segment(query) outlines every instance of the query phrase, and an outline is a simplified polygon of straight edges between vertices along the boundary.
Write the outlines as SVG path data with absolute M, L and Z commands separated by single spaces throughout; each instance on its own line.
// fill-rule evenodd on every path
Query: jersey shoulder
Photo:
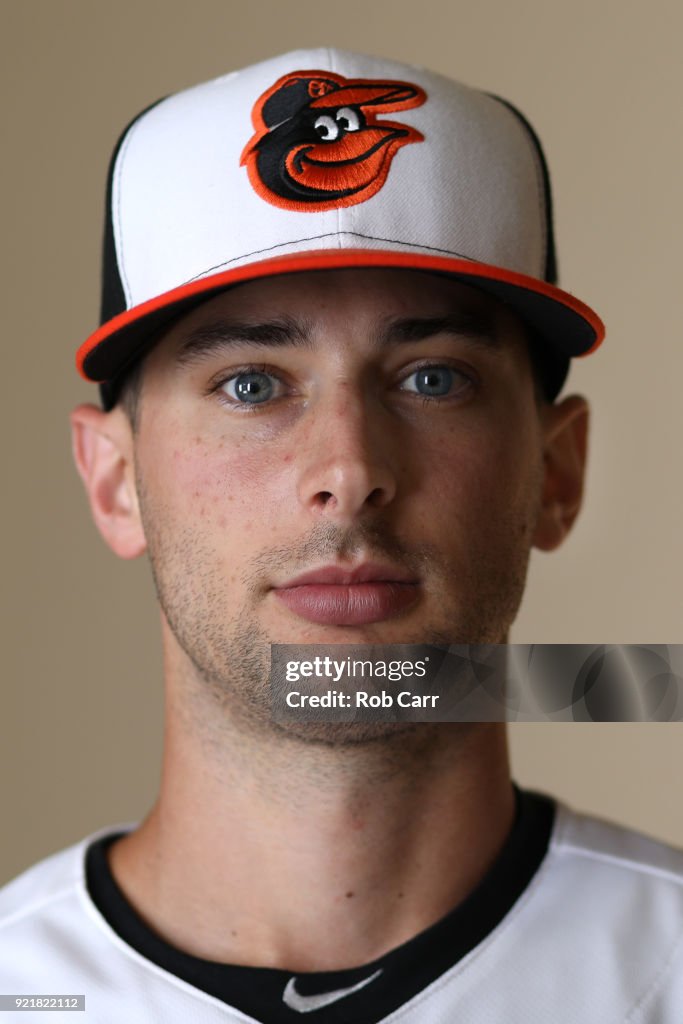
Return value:
M 22 918 L 38 912 L 51 903 L 73 892 L 82 876 L 83 844 L 78 843 L 54 854 L 35 864 L 9 882 L 0 889 L 0 932 Z
M 0 889 L 0 992 L 20 993 L 85 994 L 87 1018 L 102 1024 L 169 1022 L 191 1021 L 203 1024 L 239 1024 L 246 1019 L 223 1002 L 207 994 L 146 959 L 117 935 L 98 911 L 89 894 L 86 877 L 86 851 L 92 842 L 104 836 L 128 831 L 135 826 L 128 824 L 109 827 L 37 863 Z M 23 1010 L 23 1024 L 42 1023 L 43 1010 Z
M 446 976 L 443 988 L 431 996 L 442 1015 L 430 1017 L 421 1003 L 419 1020 L 481 1020 L 525 1024 L 530 1020 L 598 1024 L 681 1024 L 683 1020 L 683 851 L 630 829 L 576 812 L 557 802 L 555 820 L 546 855 L 521 897 L 495 930 Z
M 104 828 L 34 864 L 0 888 L 0 935 L 13 924 L 41 913 L 52 904 L 72 896 L 85 887 L 85 851 L 93 841 L 109 833 L 126 831 L 133 827 L 130 823 Z
M 582 858 L 589 862 L 623 873 L 625 878 L 631 874 L 670 886 L 683 889 L 683 850 L 648 836 L 641 832 L 587 815 L 576 812 L 558 802 L 556 824 L 551 840 L 550 851 L 559 856 Z
M 613 1018 L 633 1024 L 676 1024 L 683 1019 L 683 851 L 631 829 L 572 812 L 560 804 L 547 859 L 551 870 L 552 911 L 556 921 L 567 923 L 566 938 L 570 945 L 563 943 L 562 965 L 570 978 L 574 949 L 590 950 L 593 974 L 589 986 L 595 1004 L 601 1002 L 598 993 L 609 996 L 595 1019 L 607 1020 L 617 1007 L 622 1015 Z

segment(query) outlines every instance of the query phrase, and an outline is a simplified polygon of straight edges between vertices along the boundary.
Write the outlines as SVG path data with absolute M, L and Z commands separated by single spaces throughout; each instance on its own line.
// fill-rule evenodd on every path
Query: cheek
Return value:
M 195 434 L 185 445 L 168 446 L 158 441 L 150 446 L 145 471 L 146 486 L 153 491 L 157 505 L 163 505 L 179 525 L 194 524 L 197 530 L 205 532 L 214 528 L 224 533 L 230 531 L 231 536 L 253 534 L 259 530 L 259 523 L 267 522 L 274 507 L 281 503 L 282 476 L 292 458 L 291 454 L 285 457 L 268 446 L 249 446 L 232 440 L 212 438 L 207 439 Z
M 542 463 L 536 436 L 530 426 L 522 422 L 517 428 L 495 429 L 489 423 L 476 424 L 465 433 L 455 428 L 422 448 L 421 462 L 425 479 L 434 481 L 431 491 L 436 498 L 433 515 L 470 527 L 472 539 L 482 534 L 487 523 L 493 528 L 510 524 L 511 520 L 526 522 L 533 515 L 539 491 L 539 474 Z

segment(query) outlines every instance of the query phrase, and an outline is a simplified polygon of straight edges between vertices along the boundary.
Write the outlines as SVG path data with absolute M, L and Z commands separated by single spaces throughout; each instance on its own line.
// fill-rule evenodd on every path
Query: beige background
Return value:
M 160 674 L 155 606 L 145 564 L 119 562 L 104 548 L 91 524 L 70 459 L 66 411 L 79 400 L 94 400 L 94 390 L 75 377 L 72 353 L 96 323 L 104 180 L 111 147 L 131 116 L 161 95 L 289 48 L 327 42 L 423 64 L 509 98 L 528 115 L 544 142 L 553 176 L 562 284 L 598 308 L 608 324 L 608 342 L 598 354 L 576 366 L 570 385 L 592 399 L 594 419 L 587 506 L 580 525 L 562 553 L 534 558 L 525 604 L 513 639 L 526 642 L 683 642 L 681 619 L 681 460 L 683 348 L 680 328 L 681 114 L 683 8 L 676 2 L 501 0 L 303 2 L 152 2 L 148 0 L 6 0 L 1 4 L 3 313 L 3 677 L 0 723 L 0 799 L 4 839 L 0 851 L 0 882 L 39 857 L 103 825 L 140 816 L 154 796 L 160 753 Z M 539 724 L 513 730 L 514 770 L 519 781 L 557 792 L 575 804 L 683 844 L 680 777 L 683 773 L 683 725 L 554 726 Z

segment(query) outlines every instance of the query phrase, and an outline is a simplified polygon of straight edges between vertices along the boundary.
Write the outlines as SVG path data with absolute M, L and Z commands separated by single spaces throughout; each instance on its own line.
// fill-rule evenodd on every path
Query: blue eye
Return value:
M 405 390 L 414 391 L 426 397 L 442 397 L 450 393 L 457 377 L 466 382 L 464 375 L 447 366 L 434 365 L 420 368 L 409 376 L 405 381 L 414 382 L 414 386 L 408 386 Z
M 230 398 L 244 404 L 258 404 L 266 401 L 272 397 L 275 390 L 273 376 L 260 371 L 247 371 L 238 374 L 225 382 L 223 388 Z

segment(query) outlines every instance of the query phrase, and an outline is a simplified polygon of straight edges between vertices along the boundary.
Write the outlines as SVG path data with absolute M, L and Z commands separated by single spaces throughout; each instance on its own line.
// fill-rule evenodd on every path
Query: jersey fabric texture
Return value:
M 680 1024 L 683 1020 L 683 853 L 631 831 L 578 814 L 544 796 L 517 791 L 517 820 L 499 857 L 475 891 L 441 921 L 378 960 L 352 970 L 311 974 L 212 963 L 175 950 L 151 931 L 126 901 L 108 869 L 106 848 L 130 826 L 107 829 L 39 863 L 0 890 L 0 994 L 85 995 L 85 1020 L 103 1024 L 245 1024 L 256 1021 L 266 1024 L 454 1024 Z M 45 1021 L 41 1011 L 24 1010 L 6 1016 L 27 1023 Z M 54 1010 L 49 1020 L 75 1022 L 71 1012 Z

